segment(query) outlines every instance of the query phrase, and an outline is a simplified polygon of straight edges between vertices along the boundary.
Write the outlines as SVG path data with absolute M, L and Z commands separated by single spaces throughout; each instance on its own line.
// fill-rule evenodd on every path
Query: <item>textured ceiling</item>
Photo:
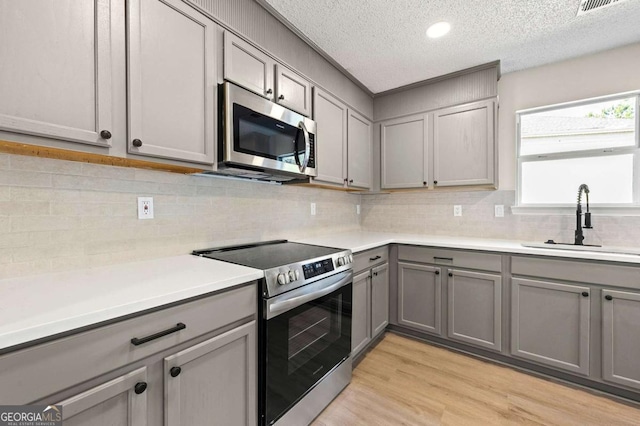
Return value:
M 640 41 L 640 0 L 632 0 L 576 17 L 579 0 L 385 0 L 262 0 L 268 3 L 298 29 L 374 93 L 380 92 L 497 60 L 501 60 L 501 72 L 506 73 L 608 49 Z M 428 39 L 425 34 L 428 25 L 443 20 L 451 22 L 451 33 L 440 39 Z

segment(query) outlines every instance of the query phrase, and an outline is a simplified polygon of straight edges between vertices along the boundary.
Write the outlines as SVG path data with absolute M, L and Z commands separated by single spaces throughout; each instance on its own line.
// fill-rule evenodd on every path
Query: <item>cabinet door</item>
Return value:
M 256 375 L 257 352 L 256 343 L 256 322 L 252 321 L 241 326 L 168 357 L 164 361 L 165 393 L 165 426 L 221 424 L 219 425 L 256 425 L 257 418 L 256 396 L 257 392 Z
M 561 284 L 552 282 L 513 278 L 512 283 L 512 314 L 511 322 L 512 332 L 511 353 L 516 356 L 568 371 L 585 375 L 589 375 L 589 354 L 590 288 L 582 286 Z
M 276 101 L 285 107 L 298 112 L 303 115 L 307 116 L 311 116 L 311 104 L 312 100 L 311 93 L 311 86 L 309 81 L 284 66 L 276 64 Z
M 384 331 L 389 321 L 389 287 L 388 264 L 386 263 L 377 267 L 372 270 L 372 301 L 371 305 L 372 315 L 372 338 Z
M 216 86 L 215 47 L 215 23 L 180 0 L 129 0 L 128 5 L 128 83 L 129 153 L 211 164 L 214 160 L 214 127 Z
M 483 101 L 467 105 L 439 110 L 434 113 L 434 181 L 439 186 L 468 185 L 482 185 L 495 183 L 494 174 L 495 159 L 494 120 L 494 101 Z
M 456 270 L 450 270 L 448 281 L 448 337 L 478 346 L 499 351 L 501 350 L 501 307 L 502 281 L 499 275 Z
M 314 102 L 313 106 L 314 118 L 317 126 L 316 135 L 317 154 L 316 165 L 317 173 L 316 181 L 343 185 L 347 175 L 346 165 L 347 151 L 347 106 L 327 93 L 315 87 L 314 92 Z
M 370 121 L 354 111 L 348 109 L 348 121 L 347 125 L 348 129 L 347 146 L 348 144 L 347 164 L 348 186 L 353 187 L 370 188 L 371 184 L 371 154 L 372 132 L 372 125 Z
M 59 0 L 48 2 L 0 0 L 0 57 L 2 61 L 0 68 L 0 129 L 18 133 L 23 133 L 107 147 L 111 144 L 107 132 L 112 132 L 112 66 L 110 0 Z
M 371 287 L 370 272 L 367 271 L 353 277 L 352 313 L 352 349 L 351 353 L 352 357 L 358 354 L 371 340 Z
M 136 370 L 58 403 L 62 405 L 63 421 L 65 426 L 147 426 L 147 396 L 146 385 L 147 375 L 146 366 Z
M 255 47 L 236 36 L 228 31 L 224 32 L 224 63 L 223 65 L 224 79 L 231 81 L 255 93 L 268 99 L 273 99 L 274 95 L 274 61 L 268 56 Z
M 640 390 L 640 334 L 639 330 L 640 322 L 640 294 L 608 290 L 603 290 L 602 306 L 603 318 L 603 333 L 602 337 L 603 343 L 603 380 L 631 387 Z
M 426 115 L 421 114 L 388 121 L 381 123 L 381 187 L 385 189 L 401 188 L 428 187 L 428 158 L 427 139 L 428 121 Z
M 439 335 L 441 334 L 441 269 L 436 267 L 399 262 L 398 267 L 398 323 L 402 325 L 423 331 Z

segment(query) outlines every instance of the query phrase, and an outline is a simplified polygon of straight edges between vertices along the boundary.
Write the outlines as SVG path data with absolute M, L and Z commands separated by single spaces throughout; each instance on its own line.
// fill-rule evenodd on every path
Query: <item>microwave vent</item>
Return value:
M 629 0 L 581 0 L 580 3 L 577 14 L 576 16 L 580 16 L 588 13 L 618 4 L 622 3 Z

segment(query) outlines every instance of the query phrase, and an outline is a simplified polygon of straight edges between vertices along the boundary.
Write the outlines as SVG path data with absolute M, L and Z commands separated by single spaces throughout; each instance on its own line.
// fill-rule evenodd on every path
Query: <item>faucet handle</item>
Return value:
M 593 228 L 591 224 L 591 214 L 590 212 L 586 212 L 585 215 L 585 223 L 584 228 L 591 229 Z

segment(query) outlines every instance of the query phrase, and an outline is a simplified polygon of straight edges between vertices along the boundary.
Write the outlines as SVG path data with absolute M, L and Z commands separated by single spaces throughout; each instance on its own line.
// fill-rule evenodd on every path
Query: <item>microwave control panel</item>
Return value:
M 307 279 L 321 275 L 334 270 L 333 262 L 331 258 L 320 260 L 319 261 L 303 265 L 303 271 L 305 279 Z

